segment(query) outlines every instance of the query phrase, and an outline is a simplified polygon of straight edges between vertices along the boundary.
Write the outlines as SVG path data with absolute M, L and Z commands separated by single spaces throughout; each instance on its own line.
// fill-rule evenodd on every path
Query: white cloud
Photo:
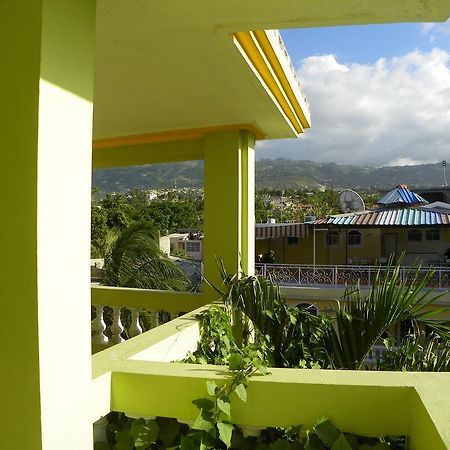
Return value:
M 412 166 L 422 164 L 435 163 L 436 161 L 432 159 L 430 160 L 417 160 L 410 158 L 396 158 L 398 159 L 394 159 L 387 164 L 387 166 L 392 166 L 390 167 L 399 166 Z
M 300 139 L 267 142 L 259 146 L 258 157 L 283 157 L 350 164 L 369 165 L 391 165 L 396 162 L 405 163 L 431 162 L 450 158 L 450 55 L 443 50 L 435 49 L 426 53 L 416 51 L 391 59 L 380 59 L 372 65 L 352 64 L 342 64 L 333 55 L 311 56 L 302 61 L 298 73 L 312 109 L 312 129 L 307 131 Z
M 420 23 L 420 28 L 421 34 L 427 34 L 433 30 L 435 28 L 436 24 L 437 23 L 422 23 L 421 25 Z
M 450 19 L 443 23 L 424 23 L 420 24 L 420 28 L 421 34 L 437 33 L 445 36 L 450 34 Z

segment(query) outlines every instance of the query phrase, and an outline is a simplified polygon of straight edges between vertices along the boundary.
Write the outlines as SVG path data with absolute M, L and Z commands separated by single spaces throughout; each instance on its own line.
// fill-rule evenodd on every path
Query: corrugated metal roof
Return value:
M 411 205 L 424 203 L 428 203 L 424 198 L 414 192 L 409 190 L 407 186 L 403 185 L 399 185 L 394 189 L 381 198 L 377 203 L 383 205 L 389 205 L 404 204 Z
M 404 208 L 402 209 L 384 209 L 345 214 L 330 216 L 325 219 L 318 220 L 313 223 L 317 225 L 357 226 L 417 226 L 450 225 L 450 213 L 446 213 L 438 211 L 433 211 L 428 209 L 416 208 Z

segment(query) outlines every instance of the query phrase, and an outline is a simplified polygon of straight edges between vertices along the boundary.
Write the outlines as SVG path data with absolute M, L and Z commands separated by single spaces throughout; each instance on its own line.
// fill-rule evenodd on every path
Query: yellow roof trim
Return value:
M 127 136 L 120 136 L 108 138 L 97 139 L 93 140 L 93 149 L 110 148 L 156 143 L 173 141 L 201 139 L 205 134 L 229 130 L 247 130 L 253 133 L 256 139 L 263 139 L 264 135 L 255 125 L 246 124 L 225 125 L 192 129 L 178 130 L 148 134 L 133 135 Z
M 290 83 L 264 31 L 253 32 L 252 30 L 247 32 L 239 32 L 232 34 L 236 41 L 235 43 L 243 53 L 249 63 L 265 85 L 266 89 L 270 92 L 293 129 L 298 134 L 302 133 L 305 128 L 310 126 L 305 114 L 294 93 Z
M 264 52 L 271 66 L 283 88 L 291 104 L 302 124 L 303 128 L 310 128 L 310 121 L 306 116 L 301 105 L 300 105 L 284 70 L 267 36 L 266 31 L 261 30 L 257 30 L 253 32 L 260 46 Z

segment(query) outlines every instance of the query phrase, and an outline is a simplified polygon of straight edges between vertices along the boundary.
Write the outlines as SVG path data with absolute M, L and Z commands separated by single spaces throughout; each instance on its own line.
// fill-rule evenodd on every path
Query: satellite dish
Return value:
M 358 193 L 354 191 L 349 189 L 344 189 L 340 194 L 340 202 L 341 212 L 345 213 L 357 211 L 361 211 L 365 210 L 365 206 L 364 202 L 362 198 Z

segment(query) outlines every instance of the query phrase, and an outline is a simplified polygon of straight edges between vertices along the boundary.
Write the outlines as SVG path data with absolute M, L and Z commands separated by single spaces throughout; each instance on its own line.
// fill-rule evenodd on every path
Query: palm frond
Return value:
M 183 271 L 160 251 L 158 233 L 151 223 L 144 221 L 131 223 L 118 237 L 105 260 L 103 281 L 105 285 L 146 289 L 175 290 L 186 290 L 189 284 L 186 276 Z
M 359 286 L 346 292 L 338 307 L 334 311 L 336 326 L 329 329 L 325 336 L 324 343 L 334 367 L 338 368 L 359 369 L 363 367 L 364 363 L 372 348 L 390 328 L 405 320 L 411 320 L 414 327 L 418 328 L 418 321 L 427 320 L 443 311 L 429 309 L 442 294 L 435 294 L 433 290 L 427 288 L 435 273 L 431 270 L 423 274 L 420 269 L 409 272 L 405 276 L 401 276 L 399 265 L 394 266 L 389 264 L 384 272 L 378 272 L 367 296 L 364 296 Z

